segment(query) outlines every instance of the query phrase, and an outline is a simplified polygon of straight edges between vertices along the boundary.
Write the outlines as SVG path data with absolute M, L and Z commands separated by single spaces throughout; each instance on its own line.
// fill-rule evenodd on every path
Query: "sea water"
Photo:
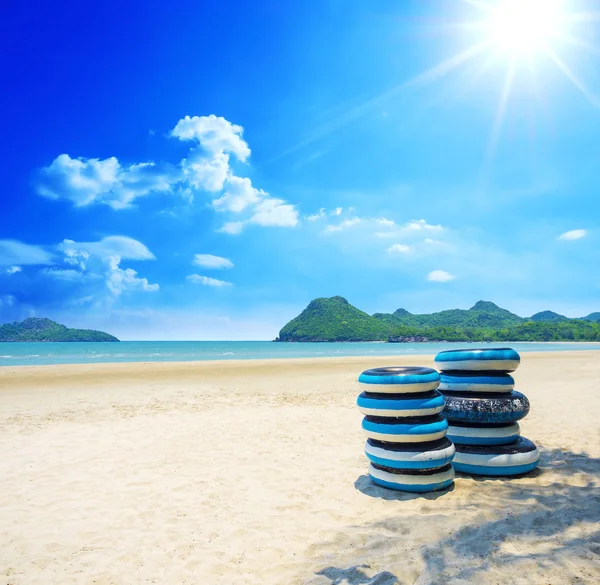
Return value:
M 465 347 L 496 347 L 509 346 L 521 353 L 535 351 L 600 350 L 600 343 L 490 343 L 467 344 L 461 343 L 379 343 L 375 342 L 333 343 L 278 343 L 263 341 L 124 341 L 116 343 L 24 342 L 0 342 L 0 366 L 130 362 L 195 361 L 210 360 L 246 360 L 272 358 L 309 358 L 355 356 L 383 356 L 420 354 L 434 355 L 443 350 Z

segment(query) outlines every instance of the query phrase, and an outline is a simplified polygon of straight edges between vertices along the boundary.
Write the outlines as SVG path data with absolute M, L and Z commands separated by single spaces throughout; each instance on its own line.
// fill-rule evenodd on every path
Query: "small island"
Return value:
M 304 311 L 281 329 L 277 342 L 335 342 L 386 341 L 392 343 L 421 342 L 483 342 L 534 341 L 538 342 L 561 341 L 600 341 L 600 312 L 577 319 L 572 319 L 551 311 L 542 311 L 528 318 L 521 317 L 488 301 L 479 301 L 469 309 L 452 309 L 430 314 L 413 314 L 404 309 L 399 309 L 392 313 L 377 313 L 370 315 L 353 306 L 344 297 L 337 296 L 329 298 L 318 298 L 310 302 Z
M 19 322 L 8 323 L 0 326 L 0 342 L 119 342 L 119 339 L 107 333 L 95 330 L 77 329 L 69 328 L 56 322 L 46 318 L 31 317 Z

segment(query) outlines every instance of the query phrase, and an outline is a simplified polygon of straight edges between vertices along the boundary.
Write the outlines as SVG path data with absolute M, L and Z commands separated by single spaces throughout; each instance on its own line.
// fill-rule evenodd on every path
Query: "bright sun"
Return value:
M 544 47 L 558 31 L 561 20 L 561 8 L 559 0 L 501 0 L 492 9 L 489 22 L 493 43 L 504 50 L 513 53 L 527 53 Z

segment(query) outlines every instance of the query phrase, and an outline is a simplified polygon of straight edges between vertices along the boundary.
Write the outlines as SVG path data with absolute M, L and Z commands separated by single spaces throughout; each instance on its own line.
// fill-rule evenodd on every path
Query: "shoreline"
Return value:
M 280 358 L 219 360 L 121 362 L 6 366 L 0 367 L 0 393 L 18 387 L 32 387 L 42 383 L 48 386 L 84 383 L 101 383 L 106 381 L 123 382 L 158 382 L 170 385 L 185 382 L 201 383 L 205 377 L 217 382 L 220 377 L 286 374 L 305 376 L 317 375 L 326 372 L 352 372 L 355 377 L 364 369 L 377 366 L 396 365 L 426 365 L 433 368 L 435 354 L 400 354 L 381 356 L 368 355 L 356 356 Z M 570 359 L 586 359 L 591 350 L 568 350 L 559 352 L 528 352 L 521 360 L 526 362 L 554 360 L 558 357 Z
M 268 360 L 306 359 L 311 360 L 370 357 L 374 359 L 388 359 L 394 356 L 434 356 L 441 351 L 460 348 L 471 349 L 497 347 L 512 347 L 522 354 L 539 353 L 562 353 L 570 351 L 600 351 L 600 342 L 541 342 L 489 343 L 472 344 L 460 343 L 409 343 L 389 344 L 377 342 L 345 342 L 319 343 L 289 342 L 277 344 L 262 341 L 246 342 L 176 342 L 126 341 L 119 344 L 111 343 L 109 348 L 106 344 L 68 343 L 8 343 L 8 347 L 0 347 L 0 373 L 7 368 L 42 367 L 77 365 L 136 364 L 165 363 L 178 364 L 204 362 L 250 362 Z

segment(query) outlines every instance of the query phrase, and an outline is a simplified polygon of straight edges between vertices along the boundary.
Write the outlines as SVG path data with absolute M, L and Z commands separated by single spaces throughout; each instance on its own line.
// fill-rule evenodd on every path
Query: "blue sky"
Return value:
M 524 316 L 548 308 L 573 317 L 600 310 L 598 173 L 600 120 L 599 16 L 591 1 L 531 1 L 529 13 L 507 1 L 454 0 L 257 2 L 85 3 L 14 3 L 3 11 L 0 62 L 4 82 L 0 214 L 0 323 L 34 315 L 52 318 L 71 326 L 100 328 L 126 339 L 270 339 L 314 297 L 340 294 L 363 310 L 425 312 L 472 305 L 479 299 L 490 300 Z

